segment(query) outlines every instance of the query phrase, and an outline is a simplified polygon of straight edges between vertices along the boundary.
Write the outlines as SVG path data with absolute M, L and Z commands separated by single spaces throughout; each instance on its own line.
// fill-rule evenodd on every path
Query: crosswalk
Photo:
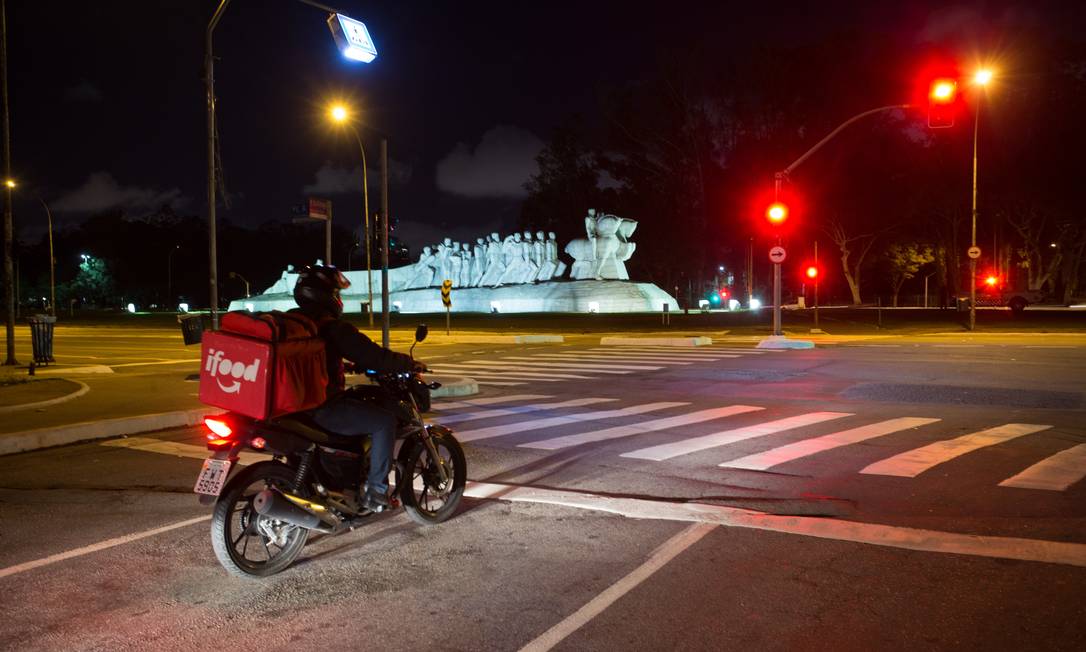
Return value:
M 499 439 L 519 435 L 506 445 L 535 450 L 554 451 L 606 442 L 619 448 L 618 457 L 649 463 L 664 463 L 675 460 L 735 470 L 768 471 L 787 465 L 792 472 L 815 473 L 831 467 L 834 453 L 850 452 L 840 457 L 854 460 L 857 450 L 866 458 L 859 464 L 851 460 L 847 471 L 866 476 L 916 478 L 948 463 L 992 447 L 1006 447 L 1052 429 L 1053 425 L 1025 423 L 987 424 L 976 432 L 939 437 L 939 428 L 951 429 L 938 417 L 910 415 L 858 424 L 865 416 L 851 412 L 815 411 L 787 414 L 787 407 L 734 404 L 695 408 L 685 401 L 662 401 L 623 405 L 615 398 L 591 397 L 557 400 L 552 395 L 522 394 L 435 403 L 435 423 L 460 424 L 455 433 L 462 442 Z M 1086 443 L 1074 444 L 1036 460 L 1035 446 L 1015 449 L 1022 461 L 1020 471 L 996 483 L 1001 488 L 1065 491 L 1086 478 Z M 885 447 L 870 443 L 880 437 L 894 437 L 894 451 L 900 450 L 901 438 L 915 435 L 922 443 L 911 449 L 887 455 Z M 736 418 L 743 420 L 734 427 L 718 427 Z M 644 439 L 664 442 L 645 445 Z M 852 427 L 839 428 L 837 421 Z
M 510 352 L 483 359 L 470 358 L 433 364 L 435 372 L 469 376 L 483 386 L 512 387 L 535 383 L 560 383 L 659 371 L 669 368 L 724 361 L 738 358 L 771 355 L 780 351 L 738 347 L 712 346 L 692 348 L 682 348 L 663 346 L 601 346 L 586 349 L 568 350 L 547 349 L 540 353 Z

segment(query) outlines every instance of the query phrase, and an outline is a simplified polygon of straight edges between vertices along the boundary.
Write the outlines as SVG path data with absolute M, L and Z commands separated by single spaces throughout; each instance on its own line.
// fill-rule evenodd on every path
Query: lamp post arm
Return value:
M 39 200 L 46 211 L 48 228 L 49 252 L 50 274 L 50 314 L 55 317 L 55 263 L 53 239 L 53 231 L 51 211 L 46 201 L 39 196 Z
M 880 107 L 863 112 L 852 117 L 844 122 L 813 146 L 806 152 L 787 167 L 775 174 L 776 191 L 779 194 L 781 184 L 794 170 L 851 124 L 866 117 L 877 113 L 912 108 L 911 104 L 900 104 Z

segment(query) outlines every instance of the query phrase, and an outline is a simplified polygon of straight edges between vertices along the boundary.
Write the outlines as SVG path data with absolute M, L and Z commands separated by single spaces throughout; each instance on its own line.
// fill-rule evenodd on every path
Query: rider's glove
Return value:
M 412 373 L 418 374 L 419 373 L 427 372 L 428 370 L 427 366 L 422 361 L 416 360 L 412 360 Z

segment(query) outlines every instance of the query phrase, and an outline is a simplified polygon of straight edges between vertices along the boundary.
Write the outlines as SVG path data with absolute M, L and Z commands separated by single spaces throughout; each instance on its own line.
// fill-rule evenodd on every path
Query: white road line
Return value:
M 1057 491 L 1062 491 L 1086 477 L 1086 444 L 1080 444 L 1055 454 L 1035 464 L 1018 474 L 999 483 L 999 486 Z
M 1019 437 L 1048 429 L 1052 427 L 1048 425 L 1022 424 L 1007 424 L 952 439 L 940 441 L 881 460 L 862 469 L 859 473 L 903 477 L 914 477 L 933 467 L 978 449 L 998 444 Z
M 935 344 L 932 348 L 984 348 L 985 345 L 979 344 Z
M 459 431 L 456 434 L 456 438 L 462 442 L 472 441 L 518 433 L 526 431 L 539 430 L 552 427 L 559 427 L 589 421 L 632 416 L 649 412 L 688 405 L 684 402 L 658 402 L 638 405 L 620 409 L 578 413 L 569 415 L 522 421 L 506 425 Z
M 508 373 L 494 372 L 481 372 L 473 370 L 460 372 L 475 380 L 517 380 L 535 382 L 539 383 L 544 382 L 564 382 L 569 379 L 563 378 L 556 378 L 552 376 L 538 376 L 516 373 L 512 372 Z
M 656 549 L 647 561 L 594 598 L 575 612 L 521 648 L 521 652 L 547 652 L 577 630 L 582 627 L 627 593 L 635 588 L 678 555 L 718 526 L 707 524 L 695 524 L 685 528 Z
M 623 457 L 660 461 L 752 438 L 759 437 L 783 431 L 852 415 L 851 413 L 829 412 L 813 412 L 755 425 L 720 432 L 629 452 L 621 455 Z
M 150 530 L 111 539 L 94 544 L 52 555 L 47 557 L 0 569 L 0 578 L 7 577 L 19 573 L 73 558 L 136 541 L 159 534 L 191 525 L 210 521 L 211 515 L 205 515 L 199 517 L 178 522 Z
M 623 375 L 632 373 L 631 371 L 608 369 L 600 369 L 598 365 L 581 365 L 558 363 L 522 363 L 494 361 L 464 362 L 463 364 L 473 367 L 503 369 L 511 368 L 537 371 L 541 369 L 549 369 L 587 372 Z
M 130 363 L 107 365 L 114 368 L 156 365 L 167 365 L 193 363 L 199 363 L 201 359 L 182 359 L 178 360 L 165 360 L 153 362 L 146 362 Z
M 907 429 L 914 428 L 941 421 L 935 418 L 901 417 L 863 426 L 789 444 L 760 453 L 743 457 L 720 464 L 723 467 L 757 470 L 765 470 L 781 464 L 818 453 Z
M 610 362 L 617 359 L 613 357 L 576 354 L 537 354 L 531 357 L 534 359 L 545 359 L 549 361 L 574 360 L 580 360 L 598 362 Z M 686 365 L 693 364 L 695 361 L 673 358 L 661 358 L 656 356 L 649 358 L 642 358 L 632 359 L 624 357 L 620 358 L 629 362 L 646 363 L 655 363 L 667 365 Z
M 480 385 L 497 386 L 519 386 L 524 385 L 529 383 L 526 382 L 502 382 L 491 380 L 477 380 L 476 384 Z
M 615 398 L 580 398 L 554 403 L 541 403 L 525 405 L 519 405 L 514 407 L 477 411 L 444 416 L 440 418 L 441 424 L 453 423 L 506 416 L 511 416 L 533 412 L 583 406 L 615 401 Z
M 681 351 L 658 350 L 652 351 L 618 350 L 607 348 L 603 349 L 589 349 L 588 352 L 597 355 L 606 355 L 610 357 L 633 356 L 644 356 L 665 355 L 671 357 L 679 357 L 693 359 L 717 359 L 726 355 L 724 352 L 718 353 L 714 352 L 696 353 L 689 353 Z
M 475 407 L 508 402 L 552 399 L 553 395 L 529 394 L 512 394 L 495 397 L 484 397 L 461 401 L 444 401 L 440 399 L 435 399 L 434 404 L 435 409 L 454 409 Z
M 945 554 L 962 554 L 988 558 L 1009 559 L 1086 567 L 1086 544 L 934 531 L 821 517 L 772 515 L 745 509 L 697 503 L 685 503 L 604 496 L 572 491 L 542 489 L 469 481 L 464 494 L 468 497 L 555 505 L 615 514 L 631 518 L 707 523 L 730 527 L 738 527 L 917 551 Z
M 579 365 L 575 363 L 553 362 L 539 362 L 535 357 L 525 356 L 507 356 L 500 359 L 504 361 L 516 361 L 519 363 L 527 363 L 534 366 L 557 367 L 569 367 L 571 365 L 588 369 L 597 368 L 601 366 L 608 369 L 617 369 L 635 371 L 649 371 L 661 369 L 661 366 L 617 364 L 610 364 L 602 365 L 591 363 L 583 365 Z
M 589 376 L 545 371 L 537 369 L 533 371 L 506 371 L 506 367 L 501 367 L 492 369 L 484 367 L 474 366 L 443 366 L 439 367 L 442 371 L 449 370 L 454 373 L 471 374 L 498 374 L 515 373 L 528 378 L 538 378 L 543 379 L 547 378 L 560 379 L 589 379 L 593 377 Z
M 560 437 L 521 444 L 520 447 L 550 450 L 554 450 L 582 444 L 619 438 L 693 424 L 764 409 L 760 407 L 734 405 L 729 407 L 707 409 L 669 417 Z

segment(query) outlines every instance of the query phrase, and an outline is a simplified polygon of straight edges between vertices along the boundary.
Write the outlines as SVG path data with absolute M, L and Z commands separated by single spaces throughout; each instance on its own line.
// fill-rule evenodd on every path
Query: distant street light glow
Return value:
M 982 85 L 986 85 L 992 80 L 993 76 L 993 71 L 986 69 L 981 69 L 975 73 L 974 78 L 975 83 Z
M 16 187 L 16 183 L 15 181 L 11 179 L 6 179 L 5 183 L 8 188 L 14 188 Z
M 349 114 L 346 108 L 342 105 L 334 105 L 330 111 L 331 116 L 334 121 L 341 123 L 346 121 Z

